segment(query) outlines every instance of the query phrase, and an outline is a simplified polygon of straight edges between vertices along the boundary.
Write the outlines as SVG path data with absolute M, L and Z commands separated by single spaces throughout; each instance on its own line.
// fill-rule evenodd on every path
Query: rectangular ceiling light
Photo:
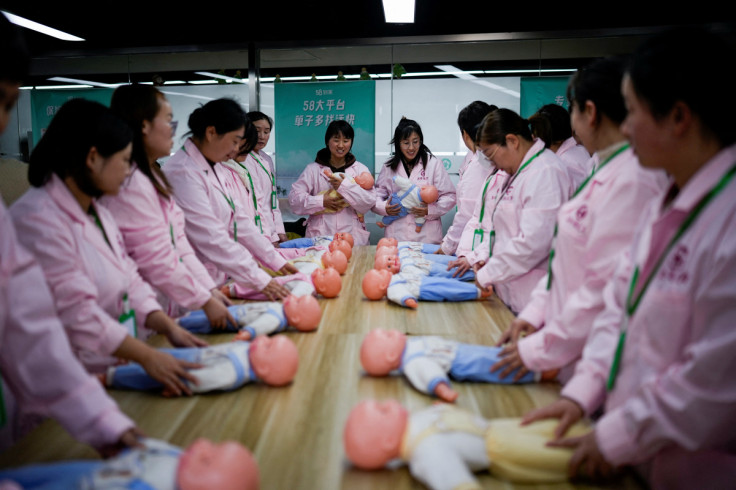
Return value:
M 67 41 L 85 41 L 85 39 L 75 36 L 53 28 L 44 25 L 19 16 L 10 13 L 5 11 L 1 11 L 11 23 L 27 28 L 55 38 Z
M 386 23 L 414 23 L 415 11 L 415 0 L 383 0 L 383 5 Z

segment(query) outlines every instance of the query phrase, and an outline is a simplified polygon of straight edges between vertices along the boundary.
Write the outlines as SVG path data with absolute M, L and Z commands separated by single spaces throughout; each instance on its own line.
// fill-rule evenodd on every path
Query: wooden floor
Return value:
M 252 383 L 234 392 L 167 400 L 155 394 L 118 391 L 111 392 L 123 411 L 133 418 L 147 435 L 185 447 L 199 436 L 217 440 L 236 439 L 252 450 L 259 463 L 262 489 L 403 489 L 424 487 L 411 478 L 407 469 L 366 472 L 354 469 L 346 460 L 342 447 L 342 428 L 348 413 L 357 402 L 366 398 L 396 398 L 411 410 L 429 406 L 434 400 L 413 390 L 403 378 L 372 378 L 361 375 L 358 352 L 364 334 L 376 327 L 390 327 L 415 335 L 438 335 L 470 343 L 492 344 L 514 317 L 498 299 L 459 303 L 421 303 L 415 312 L 383 301 L 371 302 L 363 297 L 360 284 L 364 273 L 372 267 L 375 247 L 355 247 L 339 298 L 320 301 L 324 313 L 318 331 L 310 333 L 287 332 L 297 345 L 300 355 L 299 371 L 292 385 L 280 389 Z M 559 386 L 553 383 L 519 386 L 500 386 L 488 384 L 453 383 L 459 393 L 458 406 L 488 418 L 520 416 L 535 407 L 542 406 L 558 398 Z M 0 467 L 18 466 L 29 463 L 97 457 L 93 450 L 76 442 L 54 421 L 46 421 L 26 438 L 0 456 Z M 513 486 L 484 473 L 478 476 L 485 488 L 509 488 Z M 640 488 L 632 478 L 626 477 L 605 488 Z M 520 487 L 564 489 L 591 487 L 560 484 Z M 205 337 L 211 343 L 230 341 L 232 334 Z M 150 342 L 158 347 L 166 345 L 159 337 Z

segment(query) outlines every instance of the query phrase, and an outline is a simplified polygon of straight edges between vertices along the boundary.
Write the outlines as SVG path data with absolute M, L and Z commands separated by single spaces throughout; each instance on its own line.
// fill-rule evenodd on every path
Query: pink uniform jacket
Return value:
M 368 245 L 370 235 L 365 226 L 358 218 L 357 213 L 364 214 L 368 212 L 375 203 L 376 194 L 374 189 L 366 190 L 350 179 L 345 178 L 337 191 L 350 206 L 336 213 L 312 214 L 324 210 L 323 197 L 320 192 L 332 189 L 323 171 L 330 168 L 314 161 L 307 165 L 297 181 L 293 184 L 289 196 L 289 202 L 292 212 L 301 215 L 308 215 L 306 237 L 325 236 L 332 236 L 337 232 L 349 232 L 353 235 L 356 245 Z M 350 177 L 354 178 L 364 172 L 370 172 L 366 166 L 356 161 L 350 165 L 340 170 Z
M 736 408 L 736 337 L 734 329 L 736 314 L 736 182 L 732 180 L 701 214 L 668 252 L 630 320 L 619 372 L 613 390 L 606 394 L 606 383 L 618 341 L 634 264 L 640 268 L 638 289 L 682 222 L 700 200 L 736 162 L 735 145 L 723 150 L 695 174 L 669 205 L 663 206 L 663 199 L 657 199 L 643 213 L 630 253 L 623 255 L 613 279 L 604 290 L 605 310 L 597 318 L 574 375 L 561 393 L 580 404 L 589 414 L 605 402 L 605 414 L 596 424 L 596 439 L 604 457 L 614 465 L 650 462 L 654 488 L 663 487 L 660 478 L 668 477 L 682 487 L 697 488 L 699 483 L 677 478 L 697 465 L 696 475 L 707 475 L 724 480 L 708 488 L 728 488 L 733 486 Z
M 90 372 L 99 372 L 117 361 L 112 355 L 130 332 L 118 321 L 125 310 L 124 300 L 126 293 L 131 307 L 135 312 L 138 338 L 146 338 L 150 332 L 144 327 L 146 318 L 152 312 L 161 309 L 150 286 L 139 275 L 135 264 L 126 253 L 122 236 L 111 214 L 103 206 L 93 203 L 105 233 L 98 227 L 93 216 L 84 212 L 63 181 L 54 174 L 43 187 L 30 189 L 10 208 L 20 243 L 34 254 L 43 271 L 55 302 L 56 309 L 66 331 L 74 352 Z
M 441 246 L 443 252 L 447 255 L 454 255 L 458 247 L 465 225 L 472 216 L 477 201 L 482 192 L 483 185 L 495 167 L 483 157 L 483 161 L 480 160 L 481 156 L 480 152 L 468 152 L 465 161 L 459 171 L 460 178 L 456 188 L 457 211 L 454 216 L 452 224 L 443 238 Z
M 159 299 L 169 316 L 179 316 L 187 310 L 200 309 L 210 298 L 215 284 L 206 269 L 195 255 L 185 233 L 184 215 L 172 196 L 168 199 L 158 193 L 147 176 L 134 167 L 129 178 L 121 187 L 117 196 L 104 196 L 98 201 L 111 212 L 123 236 L 127 253 L 137 263 L 139 274 L 159 291 Z
M 569 178 L 571 186 L 570 189 L 570 196 L 572 196 L 580 185 L 591 173 L 593 169 L 594 163 L 585 147 L 577 143 L 572 136 L 562 143 L 560 147 L 557 149 L 556 154 L 562 161 Z
M 275 167 L 270 157 L 265 152 L 261 151 L 257 152 L 254 151 L 249 154 L 244 163 L 249 170 L 254 182 L 256 195 L 259 209 L 263 222 L 264 233 L 273 243 L 279 240 L 279 234 L 285 234 L 283 219 L 279 206 L 278 197 L 273 204 L 272 201 L 273 183 L 275 178 Z
M 499 298 L 516 313 L 526 305 L 535 286 L 545 274 L 558 210 L 568 197 L 569 189 L 569 180 L 561 162 L 551 150 L 546 149 L 524 168 L 501 196 L 502 189 L 510 176 L 498 172 L 487 189 L 484 217 L 480 227 L 484 230 L 484 241 L 467 257 L 472 264 L 484 259 L 486 263 L 475 276 L 482 286 L 492 285 Z M 478 224 L 482 203 L 480 198 L 475 210 L 464 231 L 463 243 L 471 242 Z M 544 148 L 544 142 L 537 140 L 521 161 L 526 162 Z M 495 228 L 495 241 L 490 259 L 489 231 Z M 497 201 L 498 205 L 494 216 L 493 210 Z
M 3 393 L 9 418 L 3 432 L 17 432 L 17 421 L 10 407 L 11 403 L 17 405 L 20 418 L 29 413 L 55 418 L 78 440 L 97 447 L 115 442 L 122 433 L 134 426 L 133 422 L 121 412 L 113 400 L 108 397 L 98 380 L 87 373 L 72 353 L 61 323 L 56 315 L 54 304 L 42 271 L 31 254 L 17 243 L 14 227 L 0 199 L 0 372 L 6 385 Z M 9 442 L 5 436 L 1 442 Z
M 425 243 L 441 244 L 442 238 L 442 226 L 441 217 L 449 211 L 456 203 L 456 192 L 450 178 L 441 162 L 437 158 L 430 156 L 425 169 L 418 162 L 412 170 L 411 176 L 407 176 L 403 166 L 399 164 L 395 172 L 384 165 L 376 182 L 376 200 L 373 207 L 373 211 L 382 216 L 388 216 L 385 210 L 387 199 L 398 190 L 393 181 L 394 175 L 409 178 L 416 186 L 433 185 L 437 188 L 439 197 L 436 202 L 428 205 L 428 213 L 425 223 L 418 234 L 415 230 L 415 224 L 414 217 L 411 213 L 394 221 L 385 228 L 385 237 L 394 238 L 400 241 L 415 241 Z
M 219 163 L 211 166 L 189 138 L 182 148 L 171 157 L 162 168 L 173 188 L 176 201 L 184 212 L 186 234 L 193 248 L 217 285 L 223 285 L 229 277 L 262 291 L 272 278 L 259 266 L 253 255 L 274 270 L 280 269 L 287 262 L 278 255 L 270 241 L 261 235 L 253 222 L 244 211 L 240 203 L 243 196 L 242 184 L 237 181 L 238 177 Z M 237 243 L 234 238 L 237 231 Z
M 627 148 L 600 168 L 576 197 L 561 206 L 557 219 L 558 232 L 554 244 L 555 254 L 552 263 L 552 276 L 551 289 L 547 290 L 548 275 L 544 276 L 537 285 L 529 302 L 518 316 L 541 329 L 537 332 L 519 340 L 518 349 L 524 363 L 532 371 L 545 371 L 569 366 L 578 360 L 594 319 L 603 309 L 602 290 L 613 275 L 620 254 L 629 247 L 636 228 L 635 217 L 664 189 L 668 181 L 665 172 L 642 169 L 632 150 Z M 620 142 L 599 155 L 603 161 L 624 146 Z

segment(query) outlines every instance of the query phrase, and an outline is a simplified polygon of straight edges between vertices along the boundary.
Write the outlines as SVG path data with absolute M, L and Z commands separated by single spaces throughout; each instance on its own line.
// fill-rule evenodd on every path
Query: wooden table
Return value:
M 372 378 L 362 375 L 358 355 L 363 336 L 374 327 L 395 328 L 412 335 L 439 335 L 465 342 L 492 344 L 514 317 L 498 299 L 458 303 L 439 303 L 421 302 L 417 310 L 409 310 L 384 301 L 372 302 L 364 298 L 361 288 L 362 276 L 372 267 L 375 247 L 355 247 L 338 299 L 320 299 L 324 314 L 318 330 L 311 333 L 285 332 L 297 345 L 300 355 L 299 371 L 292 385 L 280 389 L 252 383 L 234 392 L 203 395 L 189 398 L 165 399 L 155 394 L 120 391 L 110 391 L 122 410 L 134 419 L 148 436 L 185 446 L 201 436 L 215 440 L 236 439 L 252 450 L 260 465 L 262 489 L 403 489 L 424 487 L 412 479 L 407 469 L 366 472 L 352 468 L 345 458 L 342 446 L 342 431 L 347 414 L 358 401 L 368 398 L 396 398 L 411 410 L 427 407 L 434 400 L 416 391 L 403 378 Z M 548 404 L 558 398 L 559 386 L 553 383 L 507 386 L 477 383 L 453 383 L 459 393 L 458 406 L 488 418 L 520 416 L 533 408 Z M 0 467 L 11 467 L 30 463 L 96 457 L 96 453 L 88 447 L 73 440 L 56 422 L 48 420 L 0 457 Z M 486 473 L 478 476 L 485 488 L 513 488 L 511 484 L 495 479 Z M 606 488 L 639 488 L 635 480 L 627 477 Z M 564 489 L 589 487 L 560 484 L 522 487 Z M 212 343 L 230 341 L 232 333 L 205 337 Z M 160 337 L 150 341 L 158 347 L 166 344 Z

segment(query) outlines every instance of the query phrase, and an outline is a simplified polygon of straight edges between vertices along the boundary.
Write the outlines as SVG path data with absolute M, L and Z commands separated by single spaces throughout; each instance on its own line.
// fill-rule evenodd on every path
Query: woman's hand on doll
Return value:
M 328 177 L 329 183 L 334 190 L 337 191 L 342 183 L 343 182 L 343 178 L 334 173 L 329 176 Z
M 222 303 L 226 306 L 231 306 L 232 302 L 229 297 L 225 295 L 221 289 L 217 288 L 213 288 L 210 292 L 211 292 L 212 296 Z
M 211 326 L 216 329 L 225 329 L 229 325 L 234 329 L 238 330 L 238 325 L 226 306 L 219 300 L 213 294 L 210 299 L 206 302 L 202 308 Z
M 426 204 L 422 205 L 419 205 L 421 206 L 411 208 L 411 213 L 416 217 L 426 217 L 428 214 L 428 208 Z
M 145 434 L 137 427 L 132 427 L 121 434 L 120 438 L 113 443 L 98 447 L 96 449 L 99 454 L 104 460 L 115 456 L 125 449 L 132 448 L 137 448 L 141 449 L 145 446 L 140 442 L 140 438 L 145 437 Z
M 553 418 L 559 419 L 559 423 L 554 431 L 555 441 L 564 436 L 567 431 L 572 425 L 581 420 L 584 414 L 583 409 L 575 402 L 568 398 L 563 397 L 546 406 L 532 410 L 522 417 L 521 425 L 526 425 L 535 421 Z
M 531 324 L 523 319 L 517 317 L 512 322 L 508 328 L 503 334 L 495 346 L 500 346 L 508 342 L 512 343 L 516 343 L 518 339 L 528 334 L 534 333 L 537 329 Z
M 279 273 L 283 275 L 288 275 L 298 273 L 299 271 L 293 264 L 287 263 L 282 267 L 282 268 L 278 270 Z
M 388 216 L 398 216 L 400 212 L 401 208 L 401 204 L 400 203 L 390 204 L 390 197 L 386 202 L 386 204 L 385 209 Z
M 449 262 L 447 268 L 448 272 L 449 271 L 454 268 L 456 268 L 455 272 L 454 272 L 452 277 L 460 276 L 464 274 L 472 268 L 469 262 L 466 257 L 462 256 L 455 260 Z
M 183 394 L 190 395 L 192 394 L 191 390 L 184 380 L 187 380 L 197 385 L 199 380 L 188 371 L 190 369 L 195 369 L 203 367 L 201 364 L 193 363 L 175 358 L 171 355 L 161 351 L 151 348 L 139 363 L 150 376 L 164 385 L 164 391 L 172 395 L 179 396 Z
M 518 381 L 529 372 L 522 360 L 518 350 L 518 344 L 510 344 L 505 347 L 502 350 L 499 354 L 500 359 L 490 370 L 491 373 L 501 371 L 498 376 L 502 379 L 505 378 L 515 370 L 519 369 L 513 379 L 514 383 Z
M 551 447 L 561 447 L 570 448 L 574 450 L 568 465 L 568 474 L 569 478 L 575 478 L 580 476 L 595 480 L 605 480 L 610 478 L 614 475 L 616 471 L 615 467 L 608 463 L 601 452 L 596 440 L 595 431 L 591 430 L 587 435 L 551 441 L 547 445 Z
M 175 324 L 172 327 L 165 335 L 173 347 L 205 347 L 209 344 L 187 330 Z
M 323 196 L 323 208 L 333 211 L 339 211 L 348 205 L 341 195 L 334 196 L 330 196 L 330 193 L 325 193 Z
M 441 255 L 445 255 L 445 254 L 441 247 L 437 249 L 434 253 L 435 254 Z
M 290 291 L 282 285 L 276 281 L 272 279 L 261 292 L 268 297 L 268 299 L 272 301 L 284 299 L 290 294 Z
M 483 260 L 481 260 L 472 265 L 472 266 L 473 271 L 476 275 L 480 269 L 484 266 L 486 262 Z

